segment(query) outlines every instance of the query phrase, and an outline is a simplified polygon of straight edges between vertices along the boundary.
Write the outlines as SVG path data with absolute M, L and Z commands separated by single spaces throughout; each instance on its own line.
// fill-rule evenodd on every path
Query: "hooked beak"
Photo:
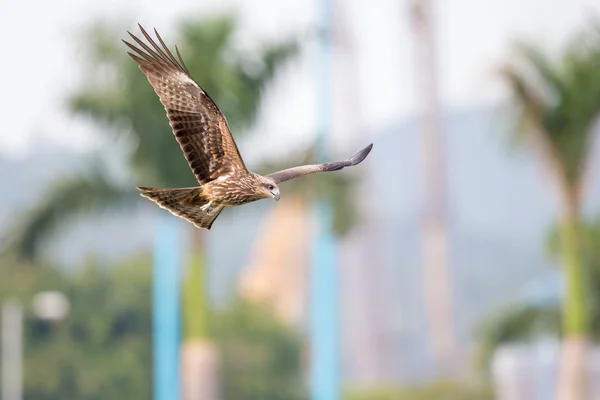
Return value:
M 273 198 L 277 201 L 279 201 L 280 197 L 280 192 L 278 190 L 274 190 L 270 192 L 273 196 Z

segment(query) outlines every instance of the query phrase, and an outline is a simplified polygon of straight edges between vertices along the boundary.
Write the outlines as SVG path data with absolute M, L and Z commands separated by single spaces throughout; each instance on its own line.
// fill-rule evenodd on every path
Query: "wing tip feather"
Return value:
M 360 163 L 368 156 L 371 151 L 373 147 L 373 143 L 372 143 L 367 146 L 356 153 L 348 159 L 349 163 L 349 166 L 354 166 Z

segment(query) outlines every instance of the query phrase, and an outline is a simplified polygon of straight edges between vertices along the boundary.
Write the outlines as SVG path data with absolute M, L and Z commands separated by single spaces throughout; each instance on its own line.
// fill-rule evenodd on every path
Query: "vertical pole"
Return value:
M 315 207 L 314 214 L 318 233 L 314 236 L 312 268 L 310 275 L 310 308 L 311 314 L 310 332 L 311 346 L 310 389 L 312 400 L 338 400 L 339 390 L 338 318 L 338 298 L 336 266 L 336 244 L 332 232 L 332 206 L 328 202 L 318 201 Z M 316 63 L 316 107 L 317 143 L 318 155 L 321 160 L 328 160 L 328 136 L 331 130 L 331 10 L 331 0 L 318 0 L 318 51 Z
M 183 329 L 181 350 L 182 400 L 219 400 L 221 396 L 219 389 L 219 373 L 218 354 L 215 346 L 208 336 L 208 297 L 206 279 L 208 269 L 206 264 L 207 256 L 207 249 L 205 237 L 205 233 L 190 225 L 188 228 L 191 233 L 189 247 L 188 266 L 183 287 L 182 305 L 183 315 L 182 325 Z
M 180 400 L 180 348 L 179 282 L 180 268 L 180 227 L 176 218 L 164 212 L 159 212 L 155 234 L 153 268 L 153 368 L 154 400 Z
M 431 351 L 437 367 L 437 373 L 446 376 L 454 374 L 457 370 L 454 359 L 455 345 L 452 314 L 452 297 L 448 257 L 448 244 L 446 220 L 446 208 L 443 148 L 443 138 L 441 133 L 436 66 L 436 55 L 434 41 L 431 0 L 411 0 L 413 29 L 415 34 L 417 55 L 416 69 L 419 76 L 419 87 L 421 114 L 421 127 L 425 207 L 424 222 L 422 234 L 422 265 L 424 290 L 429 320 L 429 336 Z
M 22 307 L 18 300 L 14 299 L 5 302 L 2 308 L 2 341 L 1 345 L 2 363 L 2 400 L 22 400 L 22 336 L 23 332 L 22 325 L 23 316 Z

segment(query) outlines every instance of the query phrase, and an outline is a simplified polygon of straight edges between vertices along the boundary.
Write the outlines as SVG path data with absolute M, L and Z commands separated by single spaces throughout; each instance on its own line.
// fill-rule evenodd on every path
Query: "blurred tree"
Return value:
M 512 92 L 517 110 L 516 139 L 527 139 L 543 162 L 561 200 L 561 252 L 566 281 L 566 296 L 563 309 L 562 319 L 565 336 L 559 393 L 560 398 L 573 400 L 584 399 L 584 369 L 590 321 L 584 268 L 580 249 L 581 243 L 578 226 L 582 198 L 584 193 L 593 128 L 600 111 L 600 29 L 584 33 L 571 42 L 558 62 L 553 62 L 546 56 L 530 45 L 521 44 L 517 48 L 519 56 L 516 62 L 503 68 L 502 73 Z M 524 140 L 517 140 L 516 144 L 523 144 Z
M 150 399 L 152 394 L 151 315 L 149 301 L 151 294 L 151 263 L 147 255 L 123 261 L 116 265 L 105 265 L 93 260 L 88 261 L 74 272 L 53 268 L 9 268 L 4 259 L 0 259 L 0 301 L 14 296 L 20 298 L 25 307 L 24 336 L 24 398 L 40 400 L 67 399 L 73 400 L 128 399 Z M 301 343 L 297 334 L 282 325 L 266 310 L 248 303 L 236 302 L 211 316 L 214 322 L 210 336 L 224 355 L 220 373 L 226 399 L 305 399 L 300 361 Z M 43 290 L 60 290 L 70 299 L 71 310 L 65 320 L 53 323 L 38 320 L 30 308 L 32 296 Z M 22 276 L 17 289 L 13 278 L 16 271 Z
M 213 327 L 213 334 L 217 341 L 221 356 L 222 400 L 256 399 L 267 400 L 298 400 L 307 399 L 301 360 L 300 336 L 280 323 L 268 308 L 239 300 L 228 310 L 215 316 Z
M 529 341 L 545 335 L 563 336 L 563 329 L 560 318 L 560 305 L 557 298 L 557 303 L 551 301 L 547 303 L 533 304 L 526 303 L 514 305 L 494 315 L 483 323 L 478 334 L 480 340 L 478 360 L 482 367 L 487 366 L 495 349 L 504 343 Z M 580 226 L 582 261 L 586 268 L 586 279 L 588 283 L 588 289 L 590 329 L 589 333 L 594 341 L 600 341 L 600 216 L 593 220 Z M 561 258 L 561 249 L 560 228 L 554 228 L 548 238 L 548 245 L 551 256 Z
M 503 344 L 518 342 L 530 342 L 547 335 L 559 335 L 561 330 L 559 305 L 518 304 L 512 306 L 493 315 L 483 322 L 477 332 L 479 342 L 475 361 L 482 371 L 489 372 L 490 363 L 496 349 Z
M 86 267 L 76 274 L 71 275 L 56 268 L 19 268 L 22 278 L 20 289 L 15 291 L 13 279 L 6 279 L 14 274 L 8 268 L 0 268 L 0 299 L 18 295 L 25 307 L 24 336 L 24 398 L 45 400 L 60 399 L 83 399 L 87 400 L 145 398 L 151 398 L 151 363 L 150 310 L 148 300 L 150 296 L 150 264 L 147 258 L 136 258 L 123 265 L 108 269 L 93 261 L 88 262 Z M 70 312 L 64 321 L 52 322 L 42 321 L 35 316 L 30 307 L 33 296 L 42 290 L 60 290 L 70 299 Z

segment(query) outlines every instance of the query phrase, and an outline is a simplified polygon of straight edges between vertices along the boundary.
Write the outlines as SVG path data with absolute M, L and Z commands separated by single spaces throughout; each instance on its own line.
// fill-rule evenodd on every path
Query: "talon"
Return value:
M 209 211 L 212 204 L 212 201 L 210 201 L 210 202 L 200 207 L 201 210 L 209 214 L 211 214 L 210 211 Z

